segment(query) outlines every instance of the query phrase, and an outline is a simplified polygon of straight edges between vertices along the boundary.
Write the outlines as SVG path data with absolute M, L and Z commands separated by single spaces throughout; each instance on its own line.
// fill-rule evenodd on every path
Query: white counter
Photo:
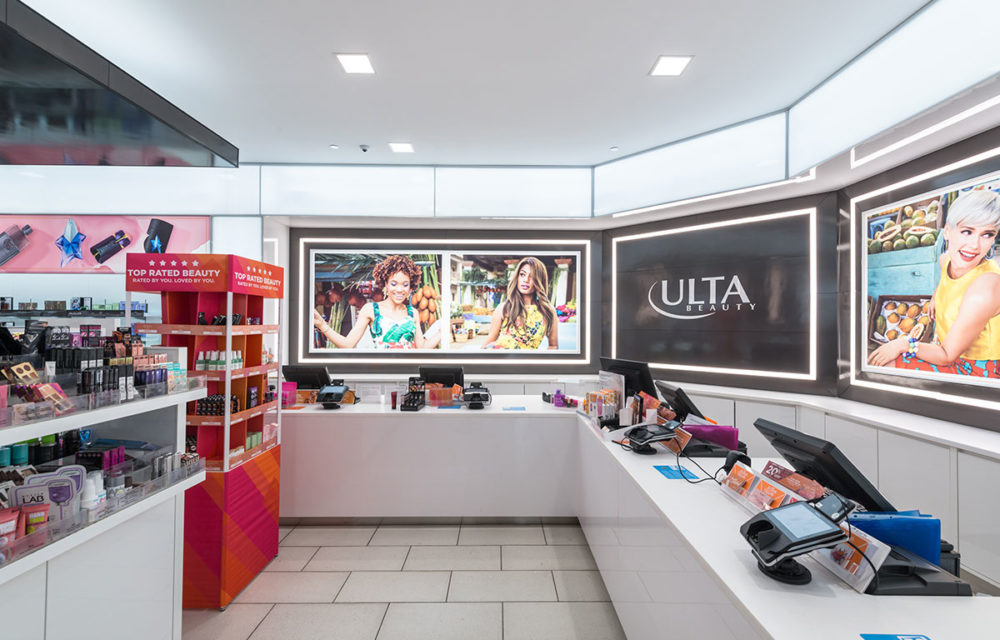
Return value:
M 375 405 L 357 405 L 330 412 L 315 409 L 287 412 L 284 419 L 281 517 L 578 516 L 629 640 L 672 638 L 742 640 L 748 638 L 860 638 L 860 633 L 923 634 L 934 640 L 962 640 L 992 636 L 1000 625 L 1000 598 L 876 597 L 859 594 L 812 561 L 803 561 L 813 573 L 813 583 L 803 587 L 779 584 L 760 573 L 737 529 L 750 516 L 712 483 L 696 485 L 663 477 L 653 465 L 675 463 L 673 455 L 637 456 L 605 441 L 575 411 L 550 407 L 533 398 L 498 396 L 489 410 L 430 409 L 404 414 Z M 524 406 L 524 411 L 503 411 L 511 406 Z
M 416 412 L 400 412 L 375 404 L 356 404 L 329 411 L 318 407 L 289 411 L 283 414 L 281 505 L 281 518 L 378 517 L 451 517 L 466 516 L 499 517 L 575 516 L 576 410 L 553 408 L 534 396 L 495 396 L 490 407 L 476 411 L 428 407 Z

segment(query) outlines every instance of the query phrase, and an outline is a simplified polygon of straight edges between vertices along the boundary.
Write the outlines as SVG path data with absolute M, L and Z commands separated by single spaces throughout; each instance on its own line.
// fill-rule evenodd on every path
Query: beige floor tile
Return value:
M 319 547 L 278 546 L 278 554 L 269 564 L 265 566 L 264 571 L 301 571 L 317 551 Z
M 598 571 L 587 571 L 553 571 L 553 576 L 559 601 L 574 601 L 605 602 L 610 601 L 609 595 Z
M 277 604 L 253 634 L 250 640 L 375 640 L 386 609 L 386 604 Z
M 279 526 L 279 532 L 278 536 L 279 542 L 291 532 L 295 528 L 291 526 Z
M 508 603 L 504 605 L 504 640 L 625 640 L 625 636 L 612 605 L 608 603 L 526 603 Z
M 502 607 L 500 603 L 390 603 L 377 640 L 502 640 Z
M 397 571 L 401 570 L 409 548 L 405 546 L 395 547 L 321 547 L 303 571 Z
M 231 604 L 225 611 L 211 610 L 194 610 L 184 609 L 182 617 L 182 640 L 246 640 L 271 609 L 273 604 Z
M 459 536 L 458 545 L 545 545 L 545 539 L 541 525 L 463 525 Z
M 581 545 L 551 545 L 547 546 L 528 545 L 524 546 L 502 546 L 502 570 L 596 570 L 597 566 L 588 547 Z
M 345 572 L 306 573 L 302 572 L 262 572 L 234 600 L 238 603 L 332 603 L 349 575 Z
M 298 526 L 281 541 L 281 546 L 362 546 L 367 545 L 375 531 L 376 527 L 346 526 Z
M 403 570 L 500 570 L 500 546 L 415 546 L 411 547 Z
M 447 594 L 450 576 L 449 572 L 390 572 L 352 572 L 337 598 L 337 602 L 445 602 Z
M 577 525 L 543 525 L 543 529 L 547 544 L 552 545 L 586 545 L 587 541 L 581 528 Z
M 514 601 L 543 602 L 556 600 L 556 594 L 550 571 L 455 571 L 452 575 L 448 596 L 448 602 L 491 602 Z
M 374 545 L 456 545 L 460 527 L 456 525 L 434 526 L 408 526 L 390 525 L 388 526 L 380 526 L 368 544 Z

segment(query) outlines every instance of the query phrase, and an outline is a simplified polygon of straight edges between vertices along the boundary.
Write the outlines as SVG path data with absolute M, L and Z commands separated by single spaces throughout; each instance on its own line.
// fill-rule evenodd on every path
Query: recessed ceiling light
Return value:
M 337 57 L 345 72 L 349 74 L 374 74 L 375 72 L 367 54 L 336 54 Z
M 694 56 L 660 56 L 649 73 L 652 76 L 680 76 Z
M 339 149 L 339 145 L 337 144 L 330 144 L 328 149 L 335 150 Z
M 399 142 L 392 142 L 388 143 L 391 150 L 396 153 L 413 153 L 414 151 L 413 145 L 411 143 Z
M 617 146 L 611 146 L 609 150 L 612 151 L 618 151 L 619 149 L 619 147 Z

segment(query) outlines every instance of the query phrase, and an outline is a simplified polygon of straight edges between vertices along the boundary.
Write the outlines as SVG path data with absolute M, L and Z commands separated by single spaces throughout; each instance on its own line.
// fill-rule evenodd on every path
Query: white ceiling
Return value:
M 29 5 L 240 148 L 241 162 L 473 165 L 592 165 L 787 107 L 923 6 L 927 0 L 841 0 L 834 2 L 791 0 L 510 0 L 341 1 L 183 0 L 24 0 Z M 654 78 L 646 75 L 659 54 L 693 54 L 695 58 L 681 78 Z M 334 52 L 369 53 L 377 73 L 373 76 L 346 76 L 333 56 Z M 392 154 L 386 145 L 391 141 L 413 142 L 415 154 Z

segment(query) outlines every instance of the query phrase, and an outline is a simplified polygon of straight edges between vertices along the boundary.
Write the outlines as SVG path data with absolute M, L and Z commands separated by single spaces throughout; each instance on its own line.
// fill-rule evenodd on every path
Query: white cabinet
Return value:
M 751 458 L 781 457 L 754 425 L 754 421 L 760 417 L 783 426 L 794 429 L 796 424 L 796 415 L 795 408 L 787 405 L 769 404 L 738 400 L 735 404 L 735 424 L 739 429 L 739 438 L 747 444 L 749 454 Z
M 956 489 L 951 481 L 952 474 L 951 451 L 947 448 L 886 431 L 878 431 L 878 490 L 899 510 L 918 509 L 941 520 L 943 538 L 953 542 L 957 540 Z
M 834 416 L 826 415 L 826 440 L 835 444 L 872 484 L 878 486 L 878 433 L 875 428 L 850 421 Z
M 819 410 L 806 407 L 796 407 L 797 417 L 797 429 L 802 433 L 823 439 L 826 439 L 825 422 L 825 414 Z
M 41 565 L 0 586 L 0 623 L 4 627 L 0 637 L 23 640 L 43 640 L 45 636 L 46 598 L 46 565 Z
M 732 400 L 708 396 L 701 396 L 694 394 L 689 394 L 689 397 L 697 408 L 707 417 L 721 425 L 735 425 L 735 402 Z
M 962 491 L 958 495 L 959 530 L 958 547 L 962 554 L 963 565 L 971 571 L 996 583 L 1000 583 L 1000 507 L 996 491 L 997 481 L 1000 476 L 1000 462 L 965 453 L 960 451 L 957 456 L 958 472 L 958 484 Z

